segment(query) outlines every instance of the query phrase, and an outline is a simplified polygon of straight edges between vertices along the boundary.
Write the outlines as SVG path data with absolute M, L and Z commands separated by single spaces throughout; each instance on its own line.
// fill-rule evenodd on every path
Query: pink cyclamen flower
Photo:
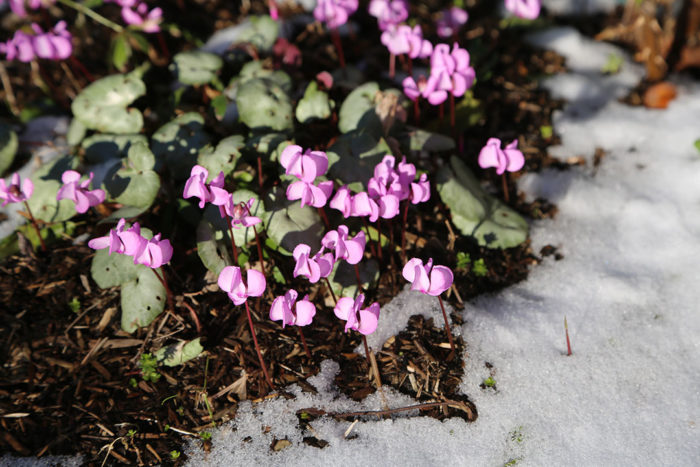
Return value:
M 127 25 L 133 26 L 147 33 L 155 33 L 160 31 L 160 24 L 162 20 L 162 8 L 156 7 L 149 11 L 146 3 L 142 2 L 136 3 L 135 9 L 133 7 L 135 3 L 130 1 L 122 5 L 122 9 L 121 12 L 122 18 Z
M 370 222 L 374 222 L 380 217 L 387 219 L 392 218 L 398 214 L 400 206 L 399 198 L 395 195 L 387 193 L 375 199 L 366 192 L 361 192 L 352 197 L 352 216 L 359 217 L 369 216 Z
M 433 47 L 431 43 L 423 38 L 421 27 L 417 25 L 412 28 L 407 25 L 389 25 L 385 31 L 381 34 L 381 41 L 388 49 L 391 54 L 397 55 L 406 54 L 412 59 L 429 57 L 432 53 Z
M 347 218 L 352 215 L 352 194 L 346 184 L 338 189 L 329 204 L 331 208 L 341 211 L 344 217 Z
M 317 185 L 301 180 L 299 180 L 292 183 L 287 187 L 286 194 L 288 200 L 293 201 L 298 199 L 301 200 L 301 207 L 308 205 L 319 208 L 325 206 L 325 205 L 333 190 L 333 182 L 329 181 L 321 182 Z
M 411 194 L 410 199 L 412 204 L 416 204 L 430 200 L 430 183 L 427 179 L 427 174 L 423 173 L 419 178 L 419 182 L 411 182 Z
M 279 13 L 277 5 L 275 1 L 276 0 L 269 0 L 268 5 L 269 3 L 269 9 L 271 18 L 276 21 L 279 19 Z
M 505 149 L 501 149 L 501 140 L 497 138 L 490 138 L 480 152 L 478 159 L 479 166 L 484 169 L 491 167 L 495 167 L 498 175 L 502 175 L 505 171 L 514 172 L 520 170 L 524 165 L 524 156 L 521 151 L 517 149 L 518 142 L 517 138 L 507 145 Z
M 62 60 L 71 56 L 72 52 L 71 34 L 66 28 L 66 21 L 59 21 L 51 31 L 44 33 L 38 24 L 34 23 L 31 26 L 35 34 L 32 38 L 32 46 L 37 57 L 45 59 L 56 60 Z
M 209 174 L 207 169 L 196 164 L 191 170 L 191 174 L 186 182 L 183 194 L 183 198 L 196 197 L 200 199 L 199 208 L 203 208 L 206 202 L 211 202 L 214 198 L 206 182 Z
M 295 290 L 291 289 L 282 296 L 277 297 L 272 303 L 269 316 L 271 320 L 277 321 L 281 320 L 284 328 L 287 325 L 305 326 L 311 323 L 316 313 L 316 309 L 314 304 L 308 300 L 308 294 L 302 299 L 297 301 L 298 294 Z
M 65 184 L 57 191 L 57 200 L 66 199 L 72 200 L 75 204 L 76 211 L 79 213 L 85 213 L 88 209 L 101 203 L 105 200 L 105 191 L 100 189 L 89 190 L 89 185 L 91 184 L 94 174 L 91 172 L 87 180 L 80 182 L 81 174 L 72 170 L 67 170 L 62 175 L 62 182 Z
M 423 38 L 422 30 L 420 25 L 415 25 L 413 28 L 406 32 L 409 48 L 408 54 L 411 59 L 422 58 L 427 58 L 432 54 L 433 46 L 431 42 Z
M 5 54 L 8 61 L 16 59 L 24 63 L 30 62 L 35 58 L 35 54 L 31 36 L 19 30 L 16 30 L 12 38 L 3 43 L 0 43 L 0 52 Z
M 257 297 L 262 295 L 266 287 L 266 281 L 264 275 L 259 271 L 253 269 L 247 270 L 247 286 L 243 281 L 241 270 L 238 266 L 226 266 L 221 271 L 218 278 L 218 284 L 220 288 L 226 292 L 235 305 L 242 305 L 250 296 Z
M 339 299 L 334 309 L 334 313 L 338 318 L 346 321 L 345 332 L 351 329 L 355 330 L 364 335 L 372 334 L 377 328 L 380 309 L 379 303 L 375 302 L 365 309 L 361 309 L 365 298 L 364 294 L 360 293 L 355 300 L 349 297 L 343 297 Z
M 457 97 L 462 96 L 472 85 L 475 79 L 475 71 L 470 65 L 470 57 L 468 52 L 464 49 L 460 48 L 458 44 L 454 43 L 452 52 L 447 44 L 439 44 L 434 47 L 431 59 L 431 74 L 424 90 L 423 96 L 427 98 L 431 104 L 437 105 L 445 101 L 448 92 Z
M 454 277 L 452 271 L 445 266 L 438 265 L 434 266 L 431 257 L 424 266 L 422 261 L 416 257 L 407 262 L 402 271 L 403 278 L 412 283 L 411 290 L 417 290 L 425 294 L 434 296 L 438 296 L 445 291 L 452 285 Z
M 468 13 L 463 9 L 454 6 L 442 11 L 440 18 L 437 22 L 437 30 L 438 36 L 445 38 L 453 36 L 461 26 L 467 22 L 468 18 Z
M 408 18 L 408 4 L 406 0 L 371 0 L 369 6 L 368 10 L 371 15 L 377 18 L 380 30 L 384 31 L 391 25 L 397 25 Z
M 505 8 L 518 17 L 526 19 L 535 19 L 539 16 L 541 8 L 541 0 L 505 0 Z
M 161 240 L 161 234 L 159 233 L 143 244 L 142 250 L 134 259 L 135 264 L 142 264 L 154 269 L 156 269 L 169 262 L 172 258 L 173 250 L 169 240 Z
M 349 16 L 353 14 L 358 8 L 358 0 L 318 0 L 314 12 L 314 16 L 316 20 L 327 23 L 326 24 L 328 28 L 335 29 L 345 24 L 348 20 Z
M 7 204 L 27 201 L 32 195 L 34 187 L 33 183 L 30 178 L 26 178 L 21 183 L 21 189 L 20 186 L 20 177 L 18 173 L 14 173 L 11 178 L 10 185 L 7 185 L 4 179 L 0 179 L 0 197 L 3 201 L 2 206 L 6 206 Z
M 321 151 L 313 151 L 309 149 L 303 152 L 301 146 L 295 145 L 288 145 L 282 152 L 280 156 L 280 163 L 286 170 L 286 174 L 294 175 L 301 180 L 308 183 L 313 183 L 318 176 L 325 174 L 328 168 L 328 158 L 325 152 Z
M 46 8 L 55 3 L 55 0 L 8 0 L 9 5 L 11 10 L 17 15 L 21 17 L 26 17 L 27 13 L 25 7 L 25 5 L 32 9 Z M 0 2 L 1 4 L 6 2 Z
M 350 264 L 356 264 L 360 262 L 363 257 L 366 244 L 366 238 L 363 231 L 359 231 L 357 235 L 351 239 L 349 237 L 349 231 L 348 227 L 344 225 L 340 225 L 337 230 L 331 230 L 325 234 L 321 242 L 324 247 L 334 251 L 334 258 L 335 262 L 343 259 Z
M 311 250 L 309 246 L 305 244 L 298 244 L 293 251 L 293 257 L 296 262 L 293 274 L 294 277 L 301 275 L 305 276 L 312 283 L 316 283 L 322 277 L 328 277 L 333 269 L 334 259 L 332 252 L 324 253 L 322 248 L 317 254 L 312 257 L 310 255 Z
M 134 264 L 138 264 L 137 259 L 142 255 L 149 241 L 142 237 L 140 231 L 140 225 L 136 222 L 127 230 L 125 230 L 125 219 L 121 218 L 114 229 L 111 229 L 107 236 L 93 239 L 88 242 L 88 246 L 93 249 L 98 249 L 109 248 L 109 254 L 116 253 L 123 254 L 134 257 Z M 158 234 L 156 242 L 161 238 Z M 165 254 L 161 256 L 167 256 L 167 252 Z
M 233 228 L 237 229 L 241 227 L 248 227 L 259 224 L 263 221 L 258 217 L 251 215 L 251 208 L 255 200 L 254 198 L 250 198 L 247 202 L 241 202 L 233 206 L 229 213 L 227 209 L 227 213 L 231 218 L 231 224 Z
M 409 99 L 415 102 L 423 93 L 425 89 L 427 82 L 425 76 L 421 75 L 416 83 L 414 78 L 411 76 L 406 77 L 402 82 L 402 85 L 404 89 L 404 92 Z M 445 92 L 445 100 L 447 96 Z

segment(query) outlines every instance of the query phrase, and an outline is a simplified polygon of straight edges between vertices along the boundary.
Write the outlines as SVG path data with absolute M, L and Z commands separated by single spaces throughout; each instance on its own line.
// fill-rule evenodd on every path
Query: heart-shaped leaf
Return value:
M 16 134 L 9 125 L 0 122 L 0 175 L 11 166 L 18 148 L 18 139 Z
M 188 178 L 192 167 L 196 164 L 198 155 L 201 149 L 210 142 L 210 137 L 204 130 L 204 118 L 196 112 L 189 112 L 179 116 L 159 128 L 152 137 L 152 149 L 157 161 L 156 171 L 165 165 L 179 181 Z
M 232 264 L 229 251 L 230 245 L 226 223 L 221 217 L 217 206 L 208 205 L 196 230 L 197 246 L 197 252 L 205 267 L 218 276 L 222 269 L 226 266 Z
M 296 112 L 296 119 L 302 123 L 306 123 L 314 119 L 325 119 L 330 117 L 332 108 L 332 101 L 330 101 L 328 95 L 325 91 L 319 90 L 318 85 L 314 80 L 307 87 L 304 95 L 297 105 Z
M 155 357 L 160 364 L 171 367 L 182 364 L 202 354 L 203 348 L 200 343 L 200 338 L 197 338 L 191 341 L 181 341 L 178 343 L 164 347 L 155 352 Z
M 451 210 L 453 223 L 463 234 L 475 237 L 480 245 L 490 248 L 509 248 L 518 246 L 526 240 L 528 235 L 528 224 L 521 216 L 500 201 L 485 192 L 476 178 L 462 161 L 453 155 L 450 161 L 451 169 L 446 166 L 442 167 L 438 173 L 437 180 L 437 188 L 442 200 Z
M 121 285 L 121 307 L 122 311 L 121 326 L 124 331 L 131 333 L 140 327 L 148 326 L 165 308 L 166 298 L 166 292 L 165 288 L 150 268 L 140 265 L 141 267 L 136 278 Z M 162 275 L 162 271 L 158 268 L 157 272 Z
M 264 129 L 268 128 L 275 131 L 291 130 L 293 126 L 293 111 L 290 99 L 280 86 L 265 78 L 256 78 L 248 80 L 239 86 L 237 93 L 237 103 L 240 121 L 252 129 Z
M 104 181 L 104 186 L 110 199 L 125 205 L 146 209 L 151 206 L 160 188 L 160 177 L 152 169 L 155 163 L 155 157 L 144 143 L 138 143 L 131 146 L 128 152 L 128 157 L 123 165 L 115 164 L 108 172 Z
M 101 134 L 95 134 L 83 140 L 81 145 L 85 152 L 85 159 L 92 164 L 104 162 L 110 159 L 118 159 L 126 156 L 130 147 L 138 142 L 147 146 L 148 142 L 146 136 L 138 134 L 119 135 Z
M 351 265 L 344 261 L 338 261 L 335 265 L 331 274 L 328 278 L 334 293 L 337 298 L 342 296 L 355 297 L 358 290 L 357 276 L 355 270 L 355 265 Z M 358 263 L 359 274 L 363 289 L 367 290 L 379 280 L 379 268 L 376 260 L 370 259 Z
M 275 43 L 279 33 L 279 23 L 267 15 L 262 16 L 256 16 L 250 17 L 250 26 L 241 30 L 236 43 L 243 43 L 247 42 L 253 45 L 260 50 L 269 51 Z
M 268 194 L 266 205 L 270 214 L 264 219 L 264 223 L 267 236 L 280 246 L 280 252 L 289 255 L 299 243 L 309 244 L 314 252 L 320 247 L 320 240 L 324 229 L 316 209 L 308 206 L 302 208 L 298 201 L 291 202 L 287 200 L 284 189 L 278 189 Z
M 102 249 L 97 251 L 93 257 L 91 265 L 91 276 L 98 286 L 103 289 L 121 285 L 137 278 L 141 269 L 146 268 L 146 266 L 134 264 L 133 257 L 117 253 L 109 254 L 109 249 Z
M 375 82 L 368 82 L 354 89 L 346 98 L 342 104 L 339 113 L 339 119 L 338 128 L 343 133 L 347 133 L 360 128 L 381 129 L 381 122 L 375 110 L 375 97 L 379 89 L 379 85 Z
M 223 63 L 222 59 L 218 56 L 211 53 L 200 51 L 189 51 L 176 54 L 173 58 L 173 63 L 171 67 L 176 74 L 179 81 L 184 84 L 193 85 L 205 84 L 211 82 L 216 76 L 217 71 L 222 67 Z
M 76 215 L 75 205 L 71 200 L 65 199 L 57 201 L 56 195 L 62 184 L 61 177 L 66 170 L 72 170 L 76 168 L 78 163 L 77 158 L 69 156 L 65 156 L 39 168 L 31 177 L 34 184 L 34 191 L 28 202 L 31 212 L 36 218 L 46 222 L 62 222 Z
M 331 177 L 341 180 L 345 185 L 360 182 L 364 187 L 373 175 L 374 168 L 387 154 L 391 154 L 391 149 L 383 138 L 375 136 L 372 132 L 365 130 L 358 130 L 340 136 L 336 142 L 328 149 L 327 154 L 329 162 L 329 173 Z M 363 189 L 360 185 L 359 190 Z
M 146 93 L 145 83 L 134 73 L 123 75 L 112 75 L 98 80 L 85 87 L 73 101 L 71 108 L 75 117 L 87 128 L 106 133 L 122 134 L 139 133 L 143 126 L 143 116 L 139 110 L 127 107 L 138 98 Z
M 197 159 L 197 164 L 207 169 L 209 173 L 216 177 L 222 170 L 226 176 L 233 172 L 240 157 L 240 150 L 246 144 L 242 135 L 234 135 L 223 139 L 217 144 L 215 148 L 211 146 L 205 146 L 200 152 Z
M 449 151 L 455 149 L 455 141 L 450 137 L 437 133 L 430 132 L 419 128 L 407 127 L 407 131 L 402 134 L 400 138 L 401 145 L 411 151 L 419 151 L 434 152 Z

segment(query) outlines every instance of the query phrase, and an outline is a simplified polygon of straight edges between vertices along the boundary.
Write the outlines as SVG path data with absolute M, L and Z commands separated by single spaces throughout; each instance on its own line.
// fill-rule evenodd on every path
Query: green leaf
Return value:
M 167 167 L 179 181 L 188 178 L 192 167 L 196 164 L 199 151 L 210 142 L 210 137 L 204 130 L 204 119 L 199 113 L 189 112 L 175 118 L 158 129 L 152 137 L 152 148 L 157 160 L 157 171 L 163 166 Z
M 85 88 L 81 92 L 74 100 L 71 106 L 74 115 L 86 128 L 106 133 L 124 134 L 140 132 L 143 126 L 143 116 L 139 110 L 127 107 L 146 92 L 145 84 L 135 73 L 108 76 L 92 83 Z
M 155 356 L 160 364 L 171 367 L 179 365 L 199 356 L 202 352 L 203 348 L 200 343 L 200 338 L 197 338 L 191 341 L 180 341 L 179 343 L 164 347 L 155 352 Z
M 9 125 L 0 122 L 0 176 L 11 166 L 18 148 L 18 139 L 16 134 Z
M 366 130 L 359 130 L 341 135 L 333 145 L 328 149 L 327 154 L 329 162 L 329 175 L 347 184 L 359 182 L 365 185 L 373 175 L 374 168 L 387 154 L 391 154 L 391 149 L 383 138 L 377 136 Z
M 316 209 L 308 206 L 302 208 L 298 201 L 291 202 L 286 199 L 285 190 L 280 188 L 268 194 L 266 201 L 269 212 L 267 219 L 263 219 L 267 236 L 273 240 L 280 247 L 280 251 L 284 254 L 290 254 L 299 243 L 305 243 L 311 246 L 311 250 L 317 250 L 320 246 L 320 242 L 324 229 Z
M 98 286 L 103 289 L 121 285 L 137 278 L 141 270 L 147 266 L 133 264 L 135 263 L 133 257 L 117 253 L 109 254 L 109 249 L 102 249 L 97 251 L 93 257 L 91 265 L 91 276 Z
M 205 267 L 211 271 L 217 276 L 226 265 L 232 264 L 229 254 L 230 242 L 227 232 L 227 227 L 225 222 L 219 215 L 218 207 L 209 205 L 205 210 L 205 213 L 198 226 L 196 231 L 197 245 L 197 253 Z
M 217 119 L 220 121 L 224 118 L 228 105 L 228 101 L 227 97 L 223 94 L 217 96 L 211 100 L 211 106 Z
M 234 135 L 223 139 L 217 144 L 215 148 L 211 146 L 205 146 L 199 153 L 196 163 L 205 168 L 209 171 L 210 176 L 215 177 L 222 171 L 227 176 L 233 172 L 241 155 L 240 150 L 246 144 L 242 135 Z
M 258 217 L 263 221 L 269 217 L 270 213 L 265 210 L 264 203 L 260 201 L 257 194 L 249 190 L 237 190 L 232 195 L 235 203 L 247 202 L 252 198 L 255 200 L 251 207 L 251 215 Z M 252 226 L 250 227 L 239 227 L 238 229 L 234 228 L 233 231 L 234 239 L 237 246 L 242 247 L 255 240 L 255 232 Z M 254 227 L 261 233 L 264 224 L 260 223 Z
M 521 216 L 500 201 L 485 192 L 476 178 L 462 161 L 453 155 L 450 161 L 451 168 L 444 165 L 437 174 L 437 188 L 442 200 L 451 210 L 453 223 L 463 234 L 475 237 L 480 245 L 490 248 L 511 248 L 519 245 L 527 239 L 528 233 L 528 224 Z
M 697 151 L 700 152 L 700 139 L 697 139 L 694 143 L 694 145 Z
M 247 42 L 253 44 L 258 50 L 268 51 L 272 48 L 278 36 L 279 30 L 279 23 L 267 15 L 262 16 L 254 16 L 250 17 L 250 23 L 242 28 L 238 37 L 235 43 L 243 43 Z
M 406 147 L 411 151 L 417 151 L 436 152 L 447 151 L 455 149 L 455 141 L 450 137 L 437 133 L 430 132 L 419 128 L 407 127 L 407 131 L 401 135 L 400 140 L 401 144 Z
M 264 129 L 268 128 L 275 131 L 291 130 L 293 128 L 292 107 L 289 97 L 282 88 L 267 78 L 256 78 L 248 80 L 239 86 L 237 93 L 237 103 L 240 121 L 252 129 Z
M 375 97 L 380 88 L 377 82 L 368 82 L 356 88 L 347 96 L 340 109 L 338 128 L 343 133 L 347 133 L 360 128 L 381 128 L 381 122 L 375 110 Z
M 62 222 L 76 215 L 75 205 L 71 200 L 65 199 L 57 201 L 55 196 L 62 185 L 61 176 L 67 170 L 71 170 L 76 168 L 78 163 L 77 158 L 69 156 L 65 156 L 43 166 L 36 171 L 31 177 L 34 184 L 34 192 L 28 202 L 30 209 L 35 217 L 45 222 Z
M 291 142 L 288 136 L 283 133 L 266 132 L 261 134 L 254 134 L 249 137 L 246 143 L 245 150 L 251 157 L 264 156 L 263 160 L 274 162 L 278 161 L 281 153 Z
M 81 145 L 85 152 L 85 157 L 87 161 L 93 164 L 104 162 L 110 159 L 116 159 L 126 157 L 131 146 L 140 143 L 145 145 L 149 144 L 146 136 L 139 134 L 109 135 L 111 134 L 95 134 L 83 140 Z
M 69 126 L 66 136 L 67 143 L 72 146 L 75 146 L 81 142 L 85 137 L 87 133 L 87 129 L 85 125 L 79 120 L 77 118 L 73 118 Z
M 606 74 L 618 74 L 621 68 L 624 63 L 624 59 L 619 55 L 615 53 L 610 53 L 606 62 L 601 68 L 601 73 Z
M 163 285 L 156 276 L 151 268 L 141 265 L 141 267 L 136 278 L 121 285 L 121 307 L 122 311 L 121 324 L 122 329 L 129 333 L 133 333 L 137 328 L 147 326 L 165 309 L 166 295 L 166 291 Z M 162 274 L 160 268 L 157 273 Z
M 129 148 L 127 161 L 122 165 L 116 164 L 109 169 L 103 183 L 109 198 L 119 203 L 129 206 L 145 209 L 151 206 L 157 195 L 160 188 L 160 178 L 157 173 L 151 170 L 155 162 L 154 156 L 144 143 L 136 143 Z
M 209 83 L 216 77 L 216 74 L 223 64 L 222 59 L 218 56 L 211 53 L 200 51 L 188 51 L 176 54 L 173 58 L 173 63 L 171 67 L 176 74 L 179 81 L 184 84 L 191 85 L 197 85 Z
M 351 265 L 344 261 L 338 261 L 335 265 L 331 274 L 328 278 L 334 293 L 337 298 L 344 296 L 353 297 L 356 295 L 358 286 L 355 270 L 355 266 Z M 379 268 L 376 260 L 371 259 L 360 262 L 358 266 L 363 289 L 367 290 L 379 280 Z
M 313 80 L 307 87 L 304 95 L 297 105 L 296 112 L 296 119 L 302 123 L 307 123 L 314 119 L 325 119 L 331 116 L 332 105 L 326 92 L 318 89 L 318 84 Z
M 123 72 L 128 61 L 132 54 L 132 49 L 125 34 L 120 34 L 115 36 L 112 42 L 112 64 L 119 70 Z
M 283 71 L 279 70 L 273 70 L 265 68 L 262 61 L 252 61 L 245 63 L 237 76 L 230 80 L 227 93 L 234 101 L 236 96 L 237 88 L 243 83 L 251 79 L 258 78 L 266 78 L 281 87 L 285 93 L 290 94 L 292 90 L 292 81 L 289 75 Z

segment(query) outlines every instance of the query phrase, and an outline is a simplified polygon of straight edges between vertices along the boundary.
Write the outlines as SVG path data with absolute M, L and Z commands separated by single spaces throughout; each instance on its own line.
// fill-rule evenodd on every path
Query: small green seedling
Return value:
M 486 266 L 483 258 L 479 258 L 481 259 L 476 260 L 473 265 L 472 270 L 475 275 L 479 277 L 483 277 L 487 276 L 488 272 L 488 268 Z
M 494 388 L 496 384 L 496 381 L 491 377 L 487 377 L 489 378 L 484 379 L 482 384 L 487 387 L 492 388 Z
M 548 140 L 552 138 L 553 134 L 553 127 L 550 125 L 544 125 L 540 127 L 540 132 L 543 139 Z
M 700 139 L 696 139 L 698 140 L 695 140 L 694 145 L 698 152 L 700 153 Z
M 623 58 L 615 53 L 610 53 L 605 64 L 601 69 L 601 73 L 606 74 L 618 74 L 624 62 Z
M 457 269 L 464 269 L 471 263 L 471 259 L 469 253 L 459 252 L 457 254 L 457 263 L 456 265 Z
M 180 452 L 176 450 L 172 450 L 171 452 L 170 450 L 170 456 L 172 460 L 175 460 L 179 458 L 181 454 Z
M 79 315 L 81 306 L 80 302 L 77 297 L 74 297 L 68 304 L 72 312 Z
M 149 381 L 153 383 L 157 382 L 161 376 L 157 370 L 158 363 L 156 358 L 149 353 L 144 353 L 141 357 L 139 365 L 141 369 L 141 373 L 144 381 Z
M 213 433 L 205 431 L 199 434 L 200 438 L 204 441 L 209 441 L 211 438 Z
M 136 388 L 138 385 L 138 383 L 136 379 L 134 378 L 130 378 L 129 383 L 129 384 L 132 388 Z
M 130 429 L 127 434 L 127 435 L 129 438 L 133 438 L 137 432 L 135 429 Z

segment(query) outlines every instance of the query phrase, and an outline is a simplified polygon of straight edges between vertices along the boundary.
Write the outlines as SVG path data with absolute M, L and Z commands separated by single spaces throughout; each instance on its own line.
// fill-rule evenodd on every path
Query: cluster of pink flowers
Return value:
M 478 159 L 479 166 L 484 169 L 491 167 L 495 167 L 498 175 L 502 175 L 505 171 L 514 172 L 520 170 L 524 165 L 524 154 L 517 148 L 518 144 L 517 139 L 508 144 L 505 149 L 501 149 L 501 140 L 497 138 L 490 138 L 480 152 Z
M 369 221 L 374 222 L 380 217 L 387 219 L 393 218 L 399 211 L 399 202 L 409 199 L 414 205 L 429 200 L 430 196 L 430 184 L 425 173 L 415 182 L 416 170 L 414 165 L 406 162 L 405 158 L 395 167 L 395 157 L 387 154 L 374 170 L 374 176 L 369 180 L 367 192 L 362 192 L 352 195 L 347 186 L 340 187 L 331 201 L 329 206 L 342 212 L 344 217 L 360 217 L 369 216 Z
M 91 184 L 94 174 L 91 172 L 87 180 L 80 182 L 81 174 L 72 170 L 67 170 L 62 175 L 62 181 L 64 184 L 57 193 L 57 200 L 66 199 L 71 199 L 75 204 L 77 213 L 85 213 L 91 207 L 101 204 L 105 199 L 105 192 L 101 189 L 89 190 L 89 185 Z
M 111 229 L 107 236 L 96 238 L 89 241 L 88 246 L 96 250 L 108 248 L 110 255 L 114 252 L 134 257 L 134 264 L 142 264 L 154 269 L 156 269 L 169 262 L 172 257 L 173 249 L 168 239 L 161 241 L 161 234 L 157 234 L 148 240 L 141 236 L 139 223 L 134 223 L 130 228 L 125 230 L 125 219 L 121 218 L 114 229 Z
M 22 62 L 29 62 L 37 58 L 55 60 L 62 60 L 68 58 L 72 53 L 71 35 L 66 28 L 66 21 L 59 21 L 51 31 L 44 32 L 38 24 L 34 23 L 30 26 L 35 34 L 28 34 L 21 30 L 15 31 L 13 37 L 5 42 L 0 44 L 0 53 L 5 53 L 7 61 L 16 59 Z
M 207 182 L 209 174 L 207 169 L 196 164 L 191 170 L 191 174 L 189 178 L 186 182 L 183 194 L 183 198 L 196 197 L 200 199 L 199 205 L 200 209 L 208 202 L 219 207 L 220 213 L 222 218 L 228 216 L 231 220 L 231 226 L 234 228 L 253 226 L 261 222 L 261 219 L 250 214 L 250 210 L 254 201 L 253 197 L 246 202 L 242 202 L 235 204 L 231 193 L 224 189 L 224 173 L 220 172 L 218 176 L 208 183 Z
M 121 7 L 121 12 L 122 18 L 127 25 L 132 26 L 147 33 L 155 33 L 160 31 L 160 24 L 162 20 L 162 9 L 158 7 L 149 10 L 148 6 L 143 0 L 106 0 L 107 2 L 116 3 Z
M 391 27 L 395 27 L 407 19 L 409 13 L 408 2 L 405 0 L 371 0 L 369 6 L 368 10 L 371 15 L 377 18 L 380 30 L 385 31 Z
M 29 178 L 25 178 L 23 182 L 22 182 L 18 173 L 14 173 L 8 186 L 4 179 L 0 178 L 0 197 L 3 201 L 2 206 L 5 206 L 10 203 L 26 202 L 30 198 L 33 192 L 34 188 L 33 182 Z
M 535 19 L 539 16 L 541 8 L 541 0 L 505 0 L 505 6 L 508 11 L 521 18 L 528 19 Z
M 17 15 L 21 17 L 26 17 L 27 15 L 26 7 L 28 7 L 35 10 L 41 8 L 46 8 L 54 4 L 56 0 L 7 0 L 11 10 Z M 0 1 L 0 3 L 4 3 L 4 1 Z
M 349 18 L 358 8 L 358 0 L 318 0 L 314 12 L 314 16 L 316 20 L 327 23 L 326 24 L 328 28 L 335 29 L 345 24 Z
M 468 19 L 468 13 L 463 9 L 454 6 L 441 12 L 440 17 L 436 23 L 438 36 L 445 38 L 448 38 L 454 36 L 460 27 L 466 23 Z
M 416 25 L 412 28 L 407 25 L 397 25 L 390 24 L 384 31 L 381 36 L 381 41 L 388 49 L 391 54 L 396 55 L 407 54 L 411 59 L 424 58 L 431 56 L 433 49 L 432 43 L 428 40 L 424 39 L 420 25 Z
M 470 65 L 470 54 L 455 42 L 451 51 L 447 44 L 439 44 L 434 47 L 431 57 L 430 75 L 426 81 L 422 76 L 417 83 L 411 75 L 403 80 L 404 93 L 414 102 L 420 95 L 425 98 L 433 105 L 438 105 L 444 102 L 450 93 L 455 97 L 461 97 L 472 85 L 475 79 L 475 71 Z
M 299 145 L 289 145 L 282 152 L 280 156 L 280 163 L 286 170 L 286 174 L 295 176 L 299 179 L 288 186 L 286 195 L 289 200 L 300 200 L 302 208 L 306 205 L 321 208 L 325 205 L 333 189 L 333 181 L 326 181 L 315 184 L 316 178 L 325 174 L 328 168 L 328 158 L 324 151 L 313 151 L 308 148 L 305 152 Z

